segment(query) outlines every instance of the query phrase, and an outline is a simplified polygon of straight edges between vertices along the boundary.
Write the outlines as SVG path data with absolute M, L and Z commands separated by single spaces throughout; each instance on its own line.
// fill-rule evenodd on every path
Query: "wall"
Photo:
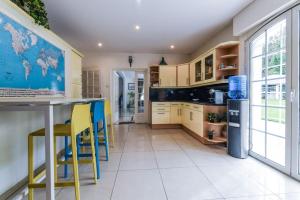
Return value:
M 268 19 L 269 18 L 273 15 L 288 7 L 294 3 L 298 1 L 296 0 L 256 0 L 250 4 L 238 14 L 234 17 L 233 22 L 233 32 L 235 36 L 239 36 L 246 33 L 248 31 L 252 28 Z
M 190 60 L 190 55 L 168 54 L 142 54 L 120 53 L 109 54 L 91 53 L 86 53 L 83 59 L 83 67 L 86 68 L 94 68 L 92 69 L 98 68 L 100 71 L 100 88 L 102 96 L 110 98 L 111 73 L 113 69 L 124 69 L 129 68 L 128 57 L 130 55 L 132 55 L 134 59 L 133 63 L 132 68 L 142 68 L 147 69 L 151 65 L 155 64 L 156 66 L 160 61 L 162 56 L 164 56 L 168 64 L 177 64 L 186 62 Z
M 192 59 L 196 58 L 203 53 L 214 47 L 220 43 L 228 41 L 235 41 L 239 40 L 239 38 L 233 36 L 233 24 L 231 23 L 226 26 L 225 26 L 223 30 L 220 31 L 220 32 L 213 36 L 206 42 L 196 51 L 191 55 Z
M 28 173 L 27 168 L 27 139 L 28 133 L 44 126 L 43 118 L 43 114 L 38 112 L 0 112 L 0 154 L 0 175 L 1 179 L 0 184 L 0 195 L 21 180 L 26 177 Z M 66 96 L 71 96 L 71 79 L 69 75 L 71 72 L 70 64 L 72 47 L 51 32 L 39 26 L 35 25 L 31 18 L 8 0 L 0 0 L 0 12 L 12 18 L 40 36 L 44 38 L 61 49 L 65 51 L 65 61 L 66 69 L 65 67 L 66 91 Z M 43 163 L 44 163 L 44 141 L 42 137 L 35 142 L 36 151 L 35 152 L 36 160 L 35 167 Z M 69 117 L 69 107 L 57 107 L 55 110 L 55 122 L 62 122 Z M 62 149 L 62 141 L 58 141 L 58 150 Z

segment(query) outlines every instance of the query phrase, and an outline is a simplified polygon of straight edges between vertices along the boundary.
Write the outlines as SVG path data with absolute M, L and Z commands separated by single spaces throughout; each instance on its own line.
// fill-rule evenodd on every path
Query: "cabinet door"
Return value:
M 194 85 L 195 83 L 195 62 L 191 62 L 190 64 L 189 71 L 190 81 L 190 85 Z
M 168 65 L 166 66 L 160 66 L 159 71 L 159 85 L 163 87 L 167 87 L 172 86 L 170 87 L 176 86 L 177 79 L 176 78 L 177 76 L 176 71 L 177 67 L 175 66 Z
M 170 124 L 170 112 L 153 112 L 152 115 L 152 124 Z
M 189 78 L 189 64 L 183 64 L 185 65 L 181 65 L 177 66 L 177 75 L 178 79 L 177 82 L 177 86 L 189 86 L 190 83 Z
M 182 124 L 186 127 L 190 126 L 189 125 L 189 109 L 182 108 Z
M 191 130 L 200 136 L 204 137 L 203 136 L 203 113 L 198 111 L 193 110 L 192 112 L 191 110 L 192 115 L 191 113 Z
M 170 120 L 172 125 L 173 124 L 181 124 L 182 120 L 181 119 L 181 107 L 177 105 L 172 106 L 171 104 Z
M 204 77 L 203 77 L 205 82 L 214 81 L 215 81 L 216 67 L 216 60 L 215 62 L 216 57 L 215 50 L 214 50 L 210 52 L 204 57 Z
M 203 81 L 203 61 L 202 59 L 198 59 L 200 60 L 196 61 L 195 66 L 195 83 L 199 83 L 199 82 Z

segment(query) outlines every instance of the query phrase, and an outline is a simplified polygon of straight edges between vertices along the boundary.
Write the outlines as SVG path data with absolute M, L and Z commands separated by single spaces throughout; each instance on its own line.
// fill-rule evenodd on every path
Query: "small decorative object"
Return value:
M 214 131 L 215 130 L 209 130 L 208 133 L 208 137 L 211 141 L 213 139 Z
M 159 65 L 168 65 L 166 62 L 164 57 L 162 57 L 162 58 Z
M 220 69 L 226 68 L 225 67 L 224 63 L 221 63 L 220 65 Z
M 130 69 L 132 67 L 133 59 L 133 57 L 131 56 L 129 56 L 128 61 L 130 65 Z
M 135 90 L 135 83 L 128 83 L 128 90 Z

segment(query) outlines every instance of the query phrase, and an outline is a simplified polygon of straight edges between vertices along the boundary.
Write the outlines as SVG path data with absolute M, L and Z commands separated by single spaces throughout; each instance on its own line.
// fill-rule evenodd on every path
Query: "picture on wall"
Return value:
M 0 96 L 27 96 L 48 95 L 65 96 L 65 52 L 58 48 L 12 19 L 0 12 Z
M 135 83 L 128 83 L 128 90 L 135 90 Z

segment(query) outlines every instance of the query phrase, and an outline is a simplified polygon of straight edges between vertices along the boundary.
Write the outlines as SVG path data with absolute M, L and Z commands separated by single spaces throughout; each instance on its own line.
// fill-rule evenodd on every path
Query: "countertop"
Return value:
M 227 106 L 227 104 L 216 104 L 207 102 L 191 101 L 185 101 L 169 100 L 164 100 L 162 101 L 149 101 L 152 102 L 172 102 L 185 103 L 189 103 L 201 105 L 212 106 Z

